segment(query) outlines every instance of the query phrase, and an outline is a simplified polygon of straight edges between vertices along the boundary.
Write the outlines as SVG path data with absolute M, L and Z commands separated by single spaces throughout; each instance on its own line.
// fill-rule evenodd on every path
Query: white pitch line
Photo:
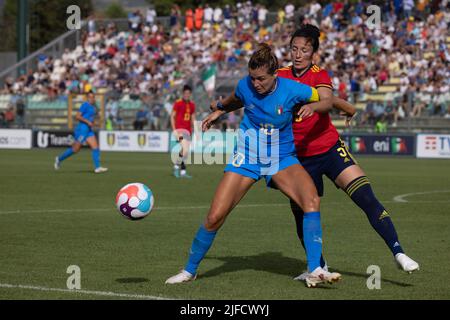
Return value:
M 95 295 L 99 296 L 118 297 L 138 299 L 155 300 L 176 300 L 174 299 L 156 296 L 135 294 L 131 294 L 110 292 L 101 291 L 79 290 L 75 290 L 56 288 L 51 288 L 38 286 L 24 285 L 18 285 L 6 284 L 0 283 L 0 288 L 19 289 L 23 289 L 40 291 L 53 292 L 57 292 L 77 294 Z
M 421 195 L 439 193 L 449 193 L 450 191 L 450 190 L 435 190 L 433 191 L 419 192 L 404 194 L 396 196 L 392 199 L 394 200 L 392 201 L 405 203 L 408 202 L 405 198 L 404 200 L 404 198 L 416 195 Z M 437 201 L 432 201 L 435 202 Z
M 113 208 L 105 208 L 83 209 L 63 209 L 31 210 L 18 210 L 0 211 L 0 215 L 14 214 L 35 213 L 59 213 L 82 212 L 103 212 L 112 211 L 116 208 L 112 207 Z M 163 207 L 157 207 L 153 209 L 155 211 L 164 210 L 181 210 L 204 209 L 209 209 L 211 205 L 201 205 L 199 206 L 185 206 Z M 238 205 L 236 209 L 242 208 L 263 207 L 281 207 L 285 206 L 289 207 L 289 203 L 266 203 L 262 204 L 246 204 Z M 396 199 L 399 197 L 403 197 L 422 193 L 410 193 L 412 194 L 401 195 L 394 197 L 394 200 L 390 200 L 380 201 L 382 203 L 408 203 L 408 201 L 399 198 L 400 200 Z M 343 205 L 352 204 L 352 201 L 344 201 L 328 202 L 322 202 L 321 206 L 325 207 L 328 205 Z M 424 203 L 450 203 L 450 200 L 443 200 L 439 201 L 428 200 L 430 201 L 424 200 L 426 201 L 416 201 L 412 202 L 417 204 Z M 446 191 L 439 191 L 442 192 L 450 192 L 450 190 Z
M 114 207 L 110 208 L 84 209 L 64 209 L 32 210 L 20 210 L 0 211 L 0 215 L 12 214 L 33 213 L 48 213 L 81 212 L 92 212 L 94 211 L 99 212 L 106 211 L 110 211 L 114 210 Z M 200 206 L 185 206 L 163 207 L 157 207 L 152 210 L 156 211 L 161 210 L 178 210 L 201 209 L 208 209 L 211 207 L 208 205 L 202 205 Z M 237 208 L 249 208 L 254 207 L 275 206 L 289 206 L 289 203 L 279 203 L 277 204 L 271 203 L 267 204 L 248 204 L 238 205 Z

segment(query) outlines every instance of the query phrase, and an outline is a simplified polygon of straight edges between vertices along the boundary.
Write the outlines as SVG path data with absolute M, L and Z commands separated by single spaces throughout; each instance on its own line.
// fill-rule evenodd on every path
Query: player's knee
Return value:
M 72 148 L 73 152 L 76 153 L 80 151 L 81 147 L 81 145 L 77 143 L 78 144 L 75 144 Z
M 307 212 L 318 211 L 320 210 L 320 198 L 317 194 L 313 194 L 300 200 L 299 206 L 303 209 L 303 212 Z
M 209 231 L 216 231 L 220 228 L 223 223 L 224 219 L 222 216 L 223 215 L 215 214 L 214 213 L 208 215 L 205 222 L 205 229 L 207 229 Z

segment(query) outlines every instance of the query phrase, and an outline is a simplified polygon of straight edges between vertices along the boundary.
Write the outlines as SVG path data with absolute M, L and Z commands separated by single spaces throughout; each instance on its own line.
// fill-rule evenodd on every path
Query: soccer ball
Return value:
M 142 219 L 148 215 L 151 211 L 153 207 L 154 203 L 154 199 L 152 191 L 145 185 L 141 183 L 130 183 L 121 188 L 117 194 L 116 199 L 116 204 L 117 208 L 122 215 L 127 218 L 131 220 L 138 220 Z

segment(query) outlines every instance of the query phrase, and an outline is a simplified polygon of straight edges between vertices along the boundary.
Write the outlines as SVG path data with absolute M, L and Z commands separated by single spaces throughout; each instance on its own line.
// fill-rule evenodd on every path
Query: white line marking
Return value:
M 0 211 L 0 215 L 14 214 L 35 213 L 60 213 L 83 212 L 104 212 L 113 211 L 116 209 L 113 207 L 111 208 L 104 208 L 82 209 L 69 209 L 27 210 L 18 210 Z M 157 207 L 152 210 L 158 211 L 161 210 L 163 211 L 168 210 L 181 210 L 204 209 L 208 209 L 211 207 L 208 205 L 201 205 L 197 206 L 185 206 L 163 207 Z M 266 203 L 262 204 L 243 204 L 236 207 L 237 209 L 241 208 L 264 207 L 282 207 L 284 206 L 289 207 L 289 203 Z M 406 203 L 409 202 L 400 198 L 396 199 L 399 197 L 403 197 L 423 193 L 412 193 L 409 194 L 397 196 L 392 200 L 379 201 L 382 203 Z M 328 205 L 348 205 L 354 203 L 351 201 L 338 201 L 334 202 L 322 202 L 321 205 L 325 207 Z M 416 201 L 412 202 L 417 204 L 424 203 L 450 203 L 450 200 L 440 200 L 436 201 L 430 200 L 426 200 L 422 201 Z M 450 190 L 446 191 L 437 191 L 435 192 L 450 192 Z
M 404 194 L 396 196 L 393 199 L 394 202 L 401 202 L 403 203 L 408 202 L 405 198 L 410 196 L 419 195 L 431 194 L 438 193 L 449 193 L 450 191 L 450 190 L 435 190 L 433 191 L 419 192 Z M 431 201 L 434 202 L 438 202 L 436 201 Z
M 174 299 L 156 296 L 133 294 L 120 293 L 100 291 L 80 290 L 75 290 L 56 288 L 51 288 L 38 286 L 22 285 L 18 285 L 6 284 L 0 283 L 0 288 L 21 289 L 35 290 L 39 291 L 56 292 L 68 293 L 77 294 L 82 294 L 102 296 L 116 297 L 131 298 L 137 299 L 156 300 L 176 300 Z

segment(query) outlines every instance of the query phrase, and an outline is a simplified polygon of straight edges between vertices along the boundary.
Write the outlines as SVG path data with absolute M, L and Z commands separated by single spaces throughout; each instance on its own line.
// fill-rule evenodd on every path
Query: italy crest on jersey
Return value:
M 282 105 L 278 105 L 276 108 L 276 113 L 277 115 L 281 115 L 283 112 L 283 107 Z

